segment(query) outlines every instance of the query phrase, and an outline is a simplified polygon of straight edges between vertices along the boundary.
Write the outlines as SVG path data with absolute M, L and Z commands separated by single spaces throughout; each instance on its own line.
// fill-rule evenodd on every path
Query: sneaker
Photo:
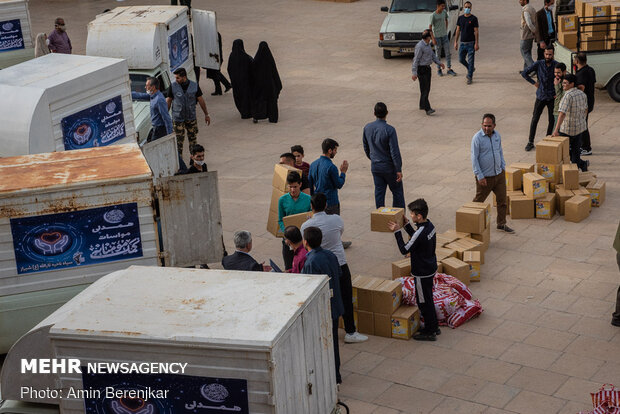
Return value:
M 454 76 L 458 76 L 457 75 L 450 67 L 447 72 L 447 74 Z
M 426 110 L 426 114 L 429 115 L 431 115 L 436 112 L 434 109 L 430 108 L 431 109 Z
M 581 149 L 581 154 L 579 155 L 583 156 L 587 156 L 592 155 L 592 151 L 591 150 Z
M 413 337 L 414 340 L 423 341 L 436 341 L 436 335 L 433 333 L 417 332 L 419 333 L 414 334 Z
M 471 77 L 467 76 L 466 79 L 466 84 L 469 85 L 473 83 L 471 82 L 473 82 Z
M 345 334 L 344 341 L 346 343 L 359 343 L 364 342 L 368 340 L 368 336 L 358 333 L 360 332 L 354 332 L 353 334 L 349 334 L 349 333 Z
M 342 243 L 343 249 L 348 249 L 352 244 L 352 242 L 350 241 L 343 241 Z
M 505 225 L 499 226 L 497 226 L 497 229 L 505 232 L 511 234 L 513 234 L 515 231 L 511 228 L 504 224 Z
M 528 142 L 528 143 L 525 147 L 525 151 L 530 151 L 535 148 L 534 144 L 532 142 Z
M 437 72 L 437 75 L 441 77 L 445 76 L 444 75 L 442 70 L 440 68 Z

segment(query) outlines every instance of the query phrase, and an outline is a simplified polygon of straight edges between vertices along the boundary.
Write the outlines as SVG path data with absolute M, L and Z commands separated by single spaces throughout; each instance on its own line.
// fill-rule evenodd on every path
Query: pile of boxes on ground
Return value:
M 591 172 L 580 172 L 575 164 L 570 164 L 569 147 L 569 137 L 553 137 L 549 136 L 536 145 L 536 164 L 520 163 L 513 163 L 505 169 L 506 173 L 508 212 L 512 219 L 526 219 L 535 218 L 551 220 L 556 212 L 564 216 L 566 221 L 579 222 L 588 217 L 592 207 L 598 207 L 605 201 L 605 181 L 597 180 L 596 175 Z M 496 201 L 494 196 L 494 206 Z
M 611 20 L 615 19 L 620 13 L 620 0 L 575 0 L 575 14 L 558 15 L 558 41 L 567 48 L 574 50 L 577 48 L 578 32 L 578 18 L 587 18 L 581 22 L 592 22 L 597 17 L 607 17 Z M 584 51 L 592 51 L 611 50 L 620 48 L 620 25 L 617 23 L 609 23 L 590 26 L 584 26 L 581 32 L 581 40 L 580 49 Z
M 268 219 L 267 224 L 267 231 L 277 237 L 282 238 L 283 234 L 280 229 L 278 223 L 278 202 L 279 198 L 288 193 L 287 176 L 289 172 L 295 172 L 302 176 L 302 171 L 288 165 L 280 164 L 276 164 L 274 168 L 274 174 L 272 182 L 272 193 Z M 312 212 L 307 212 L 283 217 L 283 223 L 285 227 L 292 225 L 296 226 L 301 229 L 301 226 L 308 218 L 312 216 Z

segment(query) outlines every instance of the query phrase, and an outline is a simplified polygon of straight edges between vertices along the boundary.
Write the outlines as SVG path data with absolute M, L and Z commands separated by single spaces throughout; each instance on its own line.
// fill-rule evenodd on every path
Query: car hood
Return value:
M 382 25 L 381 30 L 382 33 L 388 32 L 401 33 L 421 32 L 429 27 L 430 23 L 430 17 L 433 12 L 402 12 L 400 13 L 389 13 L 385 18 Z

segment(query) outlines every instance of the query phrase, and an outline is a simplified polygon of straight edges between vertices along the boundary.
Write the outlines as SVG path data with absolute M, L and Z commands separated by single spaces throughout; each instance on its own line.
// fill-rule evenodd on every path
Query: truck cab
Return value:
M 431 15 L 435 12 L 437 5 L 436 0 L 392 0 L 390 7 L 381 7 L 381 11 L 388 13 L 383 22 L 380 30 L 378 46 L 383 49 L 383 56 L 386 60 L 392 57 L 392 53 L 403 54 L 413 53 L 416 45 L 421 40 L 422 32 L 429 28 Z M 459 13 L 463 8 L 463 0 L 446 0 L 446 10 L 448 14 L 448 35 L 450 39 L 455 30 Z

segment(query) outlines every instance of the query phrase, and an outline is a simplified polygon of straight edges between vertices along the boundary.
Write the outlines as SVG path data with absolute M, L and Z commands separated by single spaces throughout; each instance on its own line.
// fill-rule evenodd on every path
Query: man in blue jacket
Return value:
M 386 187 L 389 187 L 393 197 L 393 201 L 392 206 L 404 208 L 405 204 L 402 180 L 402 160 L 399 148 L 397 136 L 395 128 L 386 123 L 386 118 L 388 113 L 387 106 L 382 102 L 378 102 L 374 108 L 374 113 L 377 119 L 373 122 L 369 123 L 364 127 L 363 136 L 363 145 L 366 155 L 371 161 L 371 172 L 373 176 L 375 187 L 375 198 L 376 208 L 385 207 L 385 201 Z
M 147 138 L 147 142 L 153 141 L 157 139 L 172 133 L 173 128 L 172 124 L 172 120 L 168 110 L 166 99 L 160 90 L 159 79 L 152 77 L 148 77 L 145 85 L 146 93 L 132 92 L 132 99 L 141 100 L 150 100 L 150 109 L 152 128 Z

